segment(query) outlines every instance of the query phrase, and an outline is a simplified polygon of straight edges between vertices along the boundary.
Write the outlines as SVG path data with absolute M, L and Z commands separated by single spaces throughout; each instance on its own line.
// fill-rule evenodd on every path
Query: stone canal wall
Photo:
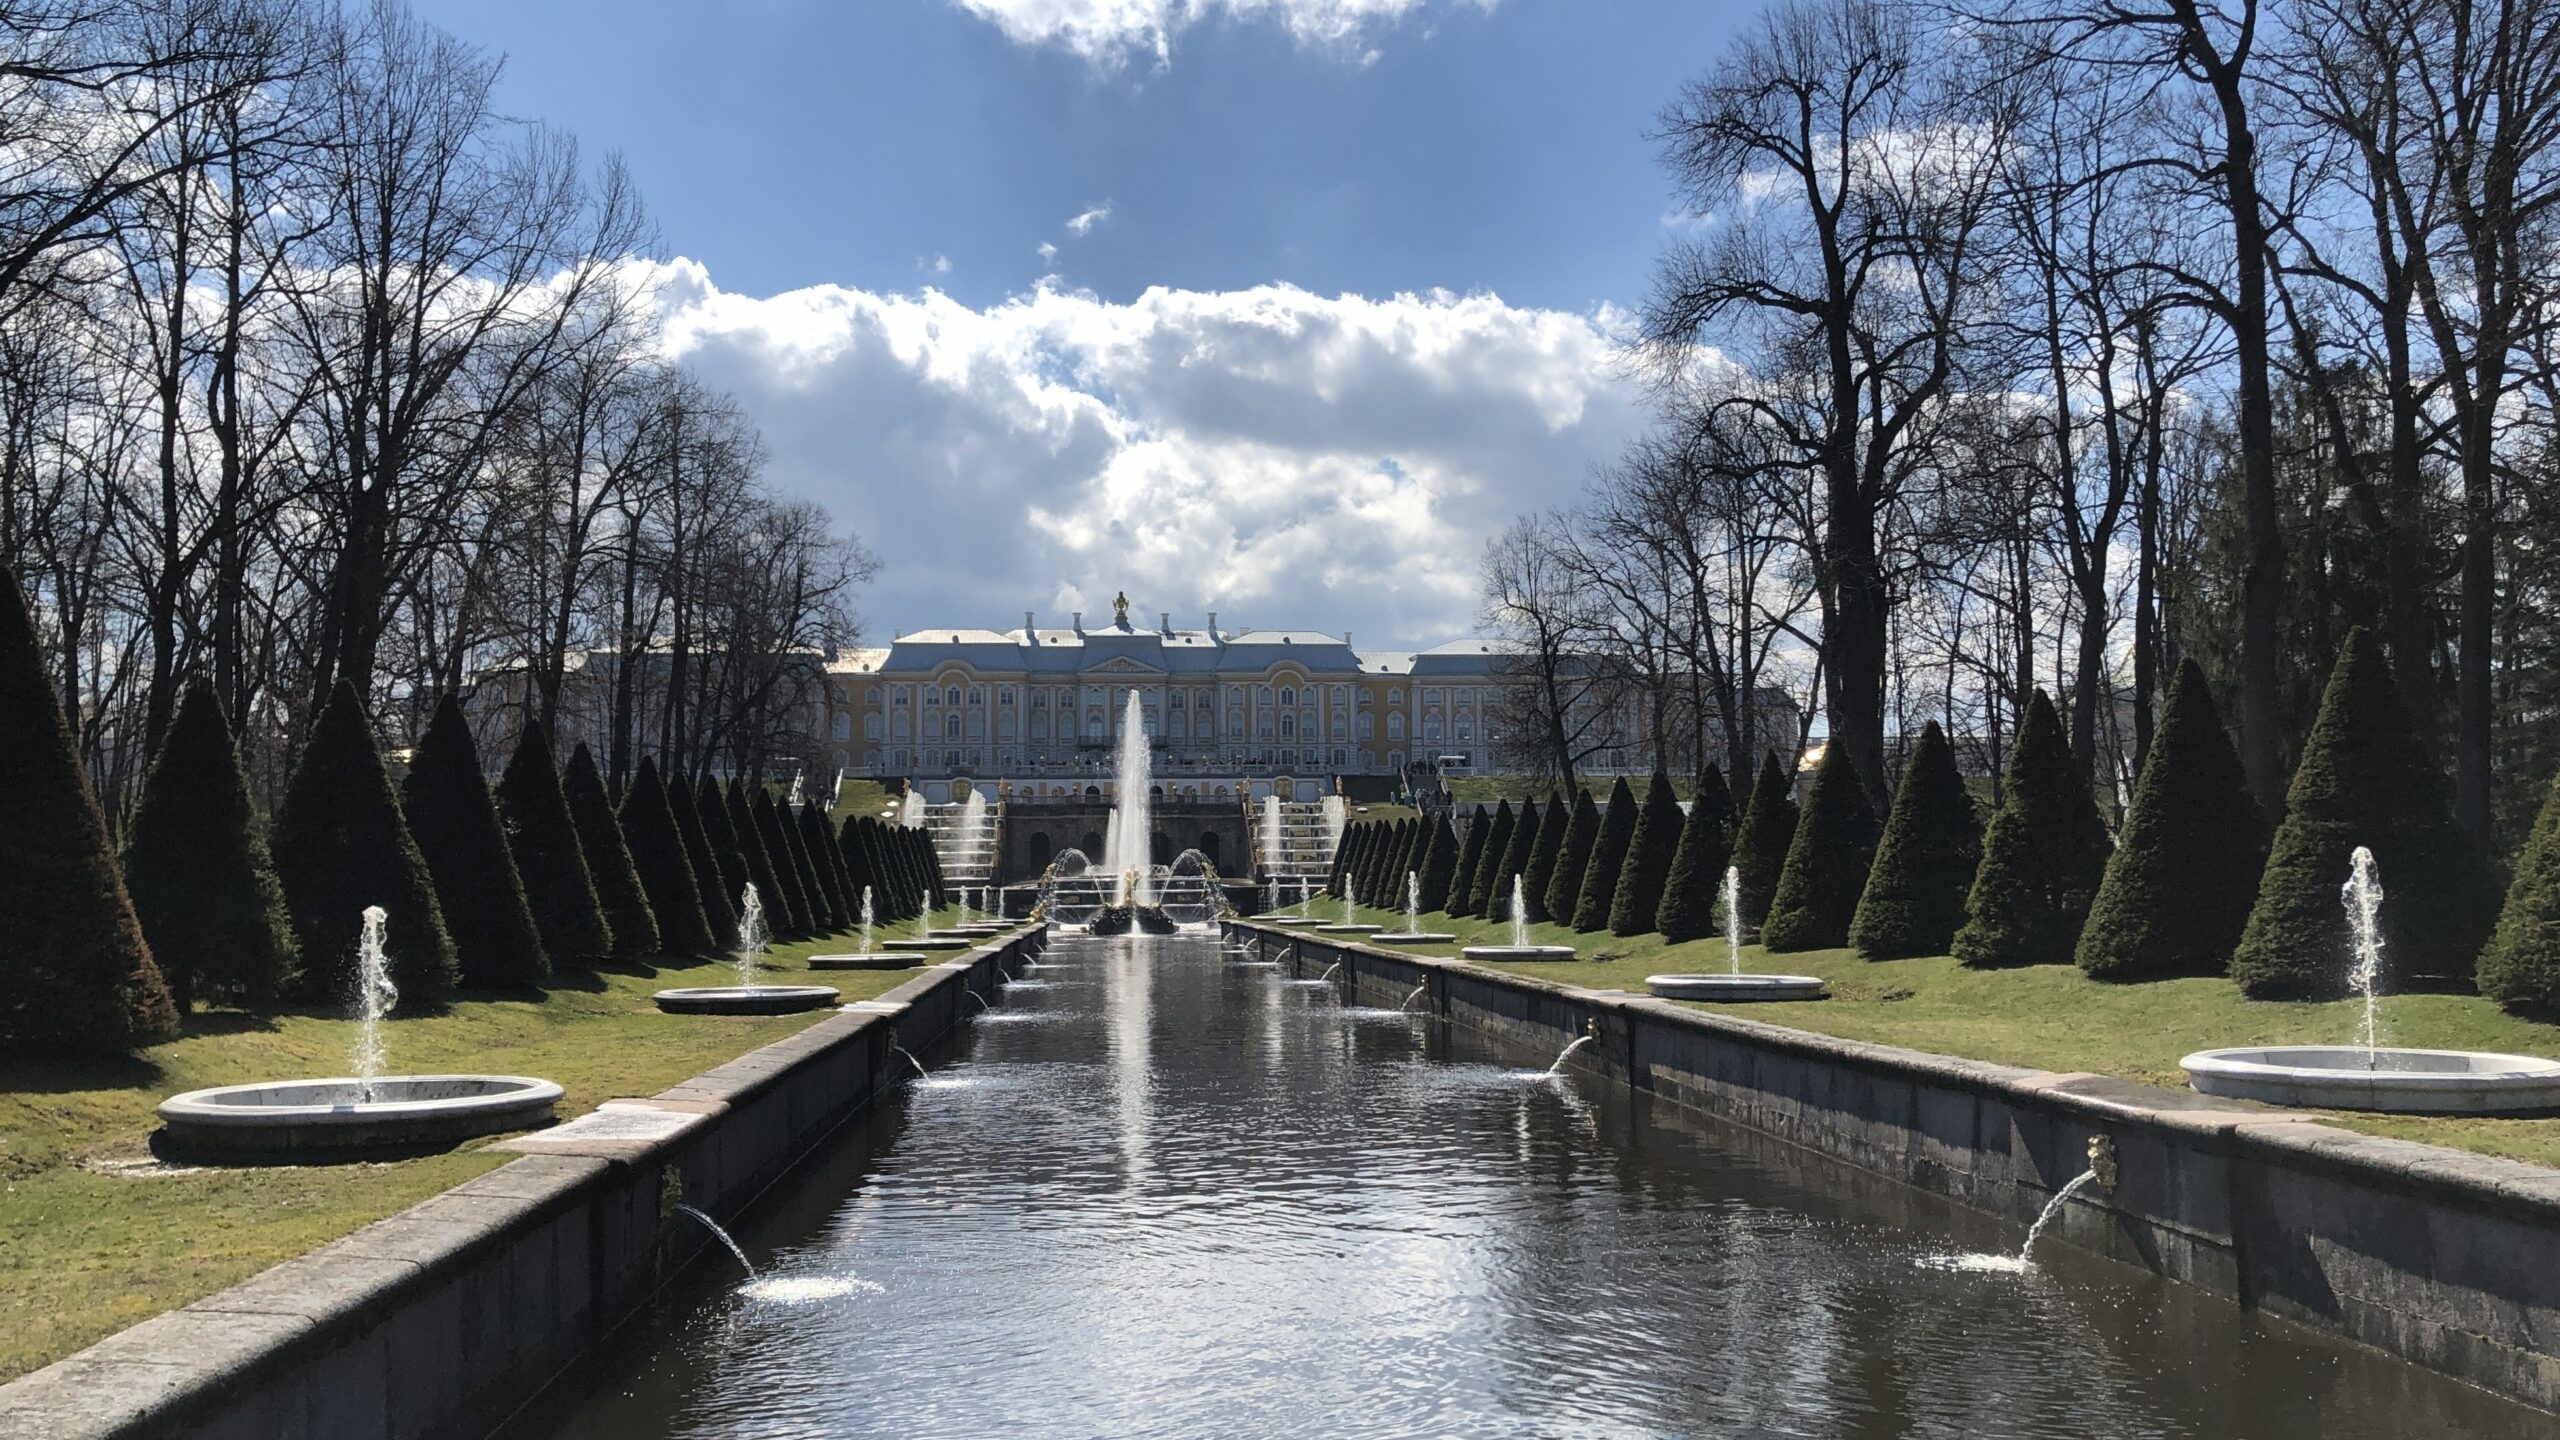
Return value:
M 2086 1166 L 2093 1137 L 2112 1144 L 2118 1173 L 2112 1192 L 2080 1191 L 2046 1234 L 2278 1316 L 2343 1334 L 2414 1363 L 2547 1410 L 2560 1410 L 2560 1170 L 2355 1133 L 2288 1112 L 2088 1074 L 2053 1074 L 1823 1036 L 1617 991 L 1586 989 L 1244 921 L 1232 932 L 1302 976 L 1341 964 L 1341 979 L 1362 1002 L 1396 1005 L 1421 984 L 1430 1012 L 1545 1058 L 1583 1034 L 1597 1036 L 1569 1064 L 1987 1212 L 2028 1223 Z
M 140 1324 L 0 1388 L 0 1440 L 140 1440 L 144 1437 L 371 1440 L 483 1435 L 640 1307 L 680 1266 L 714 1242 L 674 1207 L 684 1203 L 726 1220 L 782 1178 L 909 1068 L 895 1048 L 924 1053 L 958 1029 L 965 990 L 991 1001 L 1000 979 L 1037 953 L 1043 934 L 1029 930 L 928 968 L 895 989 L 645 1099 L 617 1100 L 566 1124 L 499 1144 L 522 1158 L 233 1287 Z

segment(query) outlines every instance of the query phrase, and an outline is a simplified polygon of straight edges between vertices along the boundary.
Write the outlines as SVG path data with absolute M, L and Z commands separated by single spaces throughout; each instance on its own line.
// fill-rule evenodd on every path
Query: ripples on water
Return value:
M 1667 1107 L 1654 1107 L 1390 1009 L 1344 1009 L 1332 995 L 1221 961 L 1214 941 L 1061 941 L 1042 971 L 1094 982 L 1068 993 L 1012 986 L 1003 1011 L 1042 1019 L 988 1024 L 741 1233 L 766 1276 L 741 1292 L 719 1266 L 692 1266 L 672 1302 L 508 1432 L 522 1437 L 1442 1436 L 2194 1437 L 2548 1435 L 2552 1423 L 2447 1381 L 2055 1246 L 2024 1274 L 1949 1263 L 1966 1252 L 2014 1255 L 2020 1231 Z

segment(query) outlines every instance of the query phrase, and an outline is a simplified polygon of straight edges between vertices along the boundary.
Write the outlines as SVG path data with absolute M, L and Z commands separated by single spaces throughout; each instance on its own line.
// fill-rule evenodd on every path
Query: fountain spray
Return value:
M 770 933 L 763 904 L 754 884 L 750 881 L 742 888 L 739 945 L 735 958 L 739 985 L 752 988 L 759 984 L 757 972 L 761 958 L 770 945 Z
M 859 940 L 858 953 L 872 953 L 875 915 L 872 887 L 866 884 L 862 892 L 859 919 Z
M 1739 872 L 1737 866 L 1728 866 L 1722 880 L 1722 899 L 1725 912 L 1725 936 L 1727 943 L 1730 974 L 1740 975 L 1739 959 L 1743 941 L 1743 930 L 1739 907 Z
M 1420 890 L 1418 873 L 1408 870 L 1406 877 L 1406 902 L 1404 910 L 1407 934 L 1419 934 Z
M 388 912 L 378 905 L 364 908 L 358 950 L 355 1004 L 359 1024 L 352 1058 L 363 1102 L 374 1100 L 374 1083 L 384 1064 L 385 1052 L 380 1031 L 382 1019 L 398 1002 L 398 991 L 390 976 L 384 945 Z
M 2378 1039 L 2378 991 L 2383 943 L 2379 930 L 2379 909 L 2384 893 L 2379 881 L 2375 858 L 2368 847 L 2358 846 L 2352 851 L 2350 876 L 2341 889 L 2353 943 L 2353 959 L 2348 978 L 2350 987 L 2364 1002 L 2358 1039 L 2366 1053 L 2368 1071 L 2375 1068 Z
M 1511 944 L 1516 949 L 1526 949 L 1530 945 L 1529 924 L 1523 881 L 1520 873 L 1515 872 L 1511 891 L 1510 908 Z

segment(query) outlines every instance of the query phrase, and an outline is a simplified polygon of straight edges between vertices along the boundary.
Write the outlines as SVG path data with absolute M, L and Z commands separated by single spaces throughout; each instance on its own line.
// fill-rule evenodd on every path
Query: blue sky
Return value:
M 889 562 L 864 605 L 874 632 L 959 622 L 1002 626 L 1127 589 L 1143 610 L 1355 629 L 1363 640 L 1433 643 L 1466 629 L 1481 541 L 1516 510 L 1566 501 L 1641 419 L 1607 339 L 1644 292 L 1670 201 L 1645 130 L 1681 82 L 1710 64 L 1738 9 L 1648 0 L 877 0 L 686 5 L 585 0 L 423 0 L 422 15 L 509 58 L 501 103 L 625 155 L 649 200 L 668 254 L 670 343 L 747 405 L 772 442 L 775 483 L 825 502 Z

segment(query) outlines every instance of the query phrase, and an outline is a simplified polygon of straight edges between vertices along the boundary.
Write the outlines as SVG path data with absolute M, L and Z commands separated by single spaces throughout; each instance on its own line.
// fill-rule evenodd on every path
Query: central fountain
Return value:
M 1531 940 L 1525 889 L 1520 875 L 1515 873 L 1512 879 L 1509 914 L 1511 937 L 1509 945 L 1480 945 L 1463 947 L 1461 954 L 1467 959 L 1488 962 L 1560 962 L 1576 960 L 1578 953 L 1572 946 L 1536 944 Z
M 399 1000 L 385 949 L 388 912 L 376 905 L 363 910 L 353 1010 L 358 1029 L 351 1050 L 352 1076 L 214 1087 L 174 1095 L 158 1107 L 171 1153 L 204 1157 L 356 1158 L 370 1153 L 421 1149 L 506 1131 L 536 1128 L 549 1122 L 564 1091 L 554 1082 L 519 1076 L 464 1074 L 385 1076 L 384 1020 Z
M 811 956 L 808 963 L 812 970 L 890 970 L 911 968 L 924 963 L 922 954 L 909 951 L 876 951 L 872 942 L 876 922 L 873 889 L 866 884 L 862 889 L 857 936 L 857 948 L 854 952 Z
M 1728 971 L 1723 974 L 1659 974 L 1646 977 L 1647 991 L 1659 998 L 1721 1003 L 1826 999 L 1829 994 L 1825 982 L 1818 976 L 1775 974 L 1741 974 L 1740 957 L 1743 941 L 1738 868 L 1729 866 L 1723 878 L 1721 897 L 1724 913 Z
M 2560 1061 L 2502 1053 L 2383 1047 L 2378 1042 L 2382 941 L 2379 918 L 2383 894 L 2373 853 L 2360 845 L 2351 854 L 2349 876 L 2340 890 L 2350 932 L 2349 988 L 2363 1001 L 2356 1046 L 2274 1046 L 2213 1049 L 2188 1054 L 2179 1063 L 2200 1093 L 2285 1105 L 2420 1114 L 2540 1113 L 2560 1111 Z
M 771 941 L 762 901 L 751 882 L 742 891 L 739 945 L 734 958 L 739 983 L 728 986 L 682 987 L 657 991 L 653 998 L 663 1012 L 682 1014 L 766 1015 L 802 1012 L 840 1003 L 840 993 L 832 987 L 773 985 L 761 982 L 758 969 Z
M 1116 753 L 1114 795 L 1106 826 L 1103 863 L 1113 882 L 1110 895 L 1085 924 L 1095 935 L 1172 934 L 1181 926 L 1163 910 L 1161 901 L 1171 871 L 1154 865 L 1151 795 L 1151 740 L 1147 732 L 1141 694 L 1133 688 L 1127 692 Z

